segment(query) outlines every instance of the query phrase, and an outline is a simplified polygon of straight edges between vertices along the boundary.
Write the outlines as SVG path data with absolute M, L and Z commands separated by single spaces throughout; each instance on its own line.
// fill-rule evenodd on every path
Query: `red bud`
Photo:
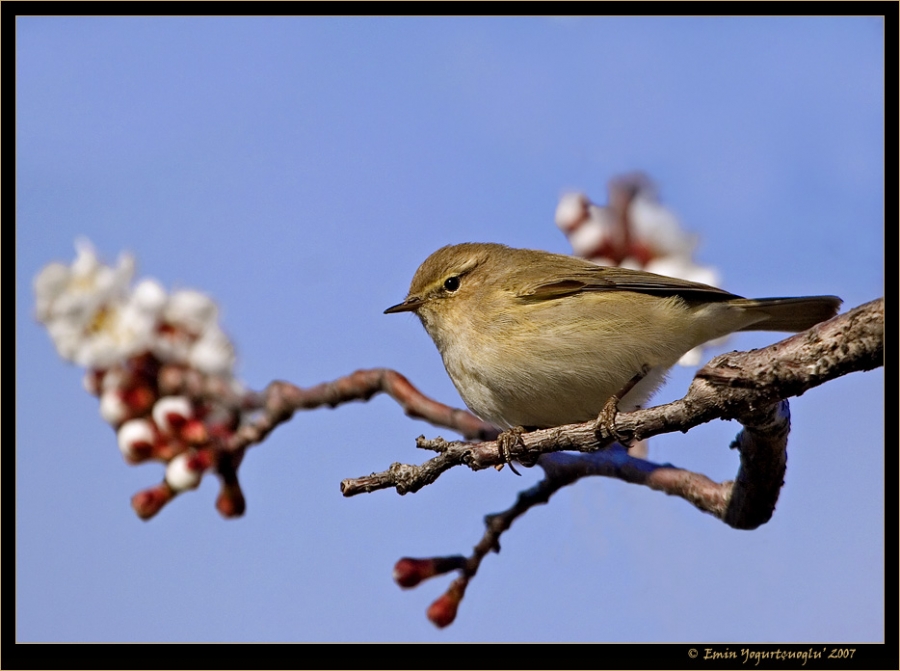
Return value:
M 136 441 L 131 444 L 131 449 L 130 454 L 125 458 L 129 463 L 134 464 L 140 463 L 149 459 L 152 455 L 155 447 L 150 442 L 144 441 Z
M 415 586 L 423 580 L 435 575 L 434 568 L 434 562 L 430 559 L 415 559 L 406 557 L 400 559 L 395 565 L 393 571 L 393 579 L 400 586 L 404 588 L 410 588 Z
M 214 456 L 212 450 L 208 449 L 198 450 L 198 451 L 188 458 L 187 465 L 189 469 L 196 471 L 204 471 L 212 466 L 214 461 Z
M 395 565 L 393 573 L 393 578 L 398 585 L 405 588 L 410 588 L 415 586 L 420 582 L 436 575 L 441 575 L 450 571 L 464 568 L 467 558 L 457 555 L 444 557 L 436 557 L 424 559 L 418 559 L 406 557 L 399 560 Z
M 216 502 L 216 508 L 224 518 L 240 517 L 244 514 L 246 507 L 245 500 L 241 490 L 237 483 L 230 483 L 223 486 Z
M 182 440 L 191 445 L 200 445 L 209 441 L 209 434 L 204 423 L 196 418 L 188 420 L 180 427 L 179 432 Z M 172 420 L 173 415 L 169 413 L 168 417 L 173 426 L 177 426 Z
M 427 611 L 427 617 L 433 624 L 440 628 L 446 627 L 454 621 L 457 613 L 458 607 L 463 595 L 463 589 L 455 581 L 448 591 L 431 604 Z
M 146 520 L 151 518 L 159 512 L 163 506 L 175 496 L 175 492 L 165 483 L 161 484 L 143 491 L 139 492 L 132 497 L 132 506 L 140 518 Z
M 156 400 L 156 395 L 150 387 L 144 386 L 138 386 L 125 390 L 122 395 L 123 400 L 129 408 L 132 416 L 141 416 L 149 412 Z

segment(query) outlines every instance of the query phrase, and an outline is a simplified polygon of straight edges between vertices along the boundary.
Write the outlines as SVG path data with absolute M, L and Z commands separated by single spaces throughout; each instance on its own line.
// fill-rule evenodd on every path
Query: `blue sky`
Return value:
M 571 249 L 552 221 L 559 195 L 575 188 L 604 203 L 606 180 L 624 171 L 645 170 L 658 184 L 663 200 L 701 240 L 696 260 L 720 268 L 725 289 L 746 296 L 838 294 L 849 309 L 883 294 L 884 24 L 876 18 L 61 18 L 17 18 L 17 639 L 23 641 L 880 641 L 884 624 L 883 370 L 853 374 L 793 399 L 787 480 L 772 522 L 753 532 L 735 531 L 679 499 L 604 478 L 582 481 L 516 522 L 474 580 L 452 627 L 436 631 L 423 612 L 448 585 L 445 577 L 402 592 L 389 577 L 398 557 L 467 553 L 482 534 L 482 515 L 506 508 L 541 472 L 450 472 L 419 493 L 401 497 L 390 491 L 343 499 L 339 480 L 427 458 L 413 447 L 416 435 L 452 435 L 406 417 L 389 398 L 300 414 L 248 453 L 240 472 L 249 510 L 241 520 L 222 520 L 214 509 L 215 477 L 173 502 L 149 523 L 139 521 L 128 504 L 132 493 L 160 481 L 162 465 L 126 466 L 77 369 L 59 359 L 35 316 L 30 280 L 49 261 L 72 261 L 74 238 L 86 235 L 110 262 L 124 249 L 137 255 L 140 275 L 213 294 L 239 353 L 238 376 L 256 389 L 277 378 L 308 386 L 368 367 L 394 367 L 439 401 L 462 405 L 433 345 L 413 316 L 380 314 L 404 297 L 413 271 L 430 252 L 447 243 L 482 240 L 566 253 Z M 735 476 L 739 457 L 727 448 L 738 425 L 721 422 L 651 440 L 650 456 L 724 480 Z M 693 372 L 677 370 L 656 401 L 683 396 Z M 727 349 L 765 346 L 779 336 L 757 332 L 733 337 Z

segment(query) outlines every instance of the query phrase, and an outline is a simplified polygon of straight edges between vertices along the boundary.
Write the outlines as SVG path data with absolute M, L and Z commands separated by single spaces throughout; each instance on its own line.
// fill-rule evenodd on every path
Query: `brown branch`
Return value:
M 764 349 L 720 355 L 698 372 L 685 397 L 668 405 L 617 415 L 615 430 L 618 435 L 640 439 L 677 430 L 684 431 L 714 419 L 738 419 L 745 427 L 733 445 L 741 450 L 742 462 L 736 483 L 715 484 L 704 476 L 668 466 L 659 466 L 612 450 L 598 452 L 616 440 L 605 427 L 595 421 L 526 433 L 510 451 L 512 458 L 531 464 L 542 455 L 562 451 L 595 452 L 594 458 L 581 465 L 593 475 L 602 475 L 648 486 L 682 498 L 738 528 L 754 528 L 770 519 L 784 472 L 789 413 L 782 399 L 799 394 L 850 372 L 868 370 L 883 365 L 884 299 L 878 299 Z M 495 440 L 476 444 L 419 438 L 417 445 L 440 453 L 420 466 L 395 463 L 386 471 L 342 481 L 341 488 L 345 496 L 392 487 L 402 494 L 415 491 L 437 479 L 447 469 L 464 464 L 475 471 L 503 463 L 504 457 Z
M 165 395 L 184 394 L 194 398 L 214 398 L 221 402 L 229 402 L 232 406 L 259 410 L 258 415 L 234 434 L 227 445 L 227 450 L 235 452 L 263 441 L 274 428 L 291 418 L 296 411 L 316 409 L 324 406 L 333 407 L 353 401 L 365 401 L 379 393 L 386 393 L 400 405 L 408 416 L 456 431 L 466 438 L 483 440 L 495 438 L 500 431 L 466 411 L 442 404 L 425 396 L 403 375 L 390 369 L 377 369 L 359 370 L 349 375 L 309 388 L 302 388 L 283 381 L 272 381 L 262 393 L 249 392 L 237 393 L 221 379 L 179 366 L 166 366 L 160 374 L 160 388 Z
M 275 393 L 282 397 L 284 405 L 292 410 L 319 408 L 324 405 L 332 407 L 354 400 L 367 400 L 377 393 L 385 392 L 401 405 L 408 416 L 425 420 L 435 425 L 446 427 L 459 432 L 467 438 L 495 437 L 498 433 L 494 427 L 478 419 L 466 411 L 450 407 L 426 397 L 401 374 L 389 369 L 358 370 L 345 377 L 307 389 L 302 389 L 283 382 L 275 382 L 267 389 L 266 394 Z
M 429 578 L 455 570 L 460 573 L 447 590 L 428 609 L 428 619 L 441 628 L 453 622 L 470 581 L 477 573 L 484 558 L 492 552 L 500 552 L 500 538 L 511 526 L 513 522 L 535 506 L 545 504 L 558 491 L 583 477 L 601 475 L 641 484 L 691 500 L 701 509 L 721 517 L 727 508 L 731 483 L 716 484 L 702 475 L 665 465 L 658 465 L 628 455 L 626 448 L 616 443 L 604 451 L 577 455 L 562 453 L 543 454 L 538 461 L 546 476 L 530 488 L 519 493 L 513 505 L 505 511 L 485 516 L 485 532 L 468 558 L 459 555 L 421 559 L 403 558 L 395 564 L 394 580 L 403 587 L 412 587 Z
M 735 528 L 752 529 L 771 519 L 781 486 L 786 464 L 786 441 L 789 425 L 788 401 L 782 401 L 756 417 L 756 426 L 744 428 L 734 446 L 741 450 L 741 465 L 736 482 L 715 483 L 705 476 L 668 465 L 660 465 L 629 455 L 626 448 L 616 442 L 604 451 L 581 454 L 554 453 L 541 455 L 538 461 L 546 476 L 532 487 L 519 493 L 514 504 L 506 510 L 485 517 L 485 532 L 468 558 L 459 555 L 421 559 L 404 558 L 396 563 L 394 573 L 395 581 L 403 587 L 412 587 L 429 578 L 455 570 L 460 574 L 445 592 L 428 609 L 427 616 L 437 626 L 444 627 L 453 622 L 470 581 L 477 573 L 484 558 L 490 553 L 500 551 L 500 538 L 516 520 L 535 506 L 547 503 L 554 493 L 584 477 L 601 475 L 643 485 L 685 499 L 701 510 L 716 516 Z
M 209 444 L 211 468 L 221 479 L 221 490 L 215 506 L 224 517 L 235 517 L 244 514 L 246 503 L 237 478 L 237 470 L 247 448 L 262 442 L 280 424 L 287 421 L 299 410 L 310 410 L 325 406 L 333 407 L 355 400 L 367 400 L 377 393 L 387 393 L 405 410 L 406 414 L 458 432 L 468 439 L 485 440 L 495 438 L 500 431 L 468 412 L 445 405 L 426 397 L 401 374 L 389 369 L 360 370 L 341 378 L 306 389 L 281 381 L 274 381 L 261 393 L 236 388 L 231 379 L 201 373 L 185 366 L 168 364 L 159 369 L 158 380 L 160 395 L 184 395 L 196 402 L 211 401 L 236 411 L 249 411 L 250 420 L 229 430 L 211 435 Z M 149 519 L 176 496 L 176 492 L 164 483 L 140 492 L 133 497 L 132 505 L 143 519 Z
M 785 476 L 787 460 L 787 439 L 790 427 L 790 413 L 787 399 L 766 408 L 752 425 L 745 419 L 745 426 L 731 446 L 740 450 L 741 462 L 736 479 L 730 488 L 728 506 L 720 517 L 726 524 L 739 529 L 754 529 L 769 521 L 774 511 Z

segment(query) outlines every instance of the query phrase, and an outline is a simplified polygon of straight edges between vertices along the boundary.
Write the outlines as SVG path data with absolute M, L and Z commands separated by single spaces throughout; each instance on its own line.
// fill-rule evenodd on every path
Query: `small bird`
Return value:
M 684 353 L 698 345 L 736 331 L 800 331 L 835 316 L 842 300 L 834 296 L 746 299 L 708 285 L 617 267 L 603 267 L 575 257 L 490 243 L 467 243 L 442 247 L 426 259 L 415 273 L 406 299 L 384 313 L 415 312 L 440 352 L 446 369 L 465 403 L 476 415 L 502 429 L 545 428 L 596 419 L 609 399 L 619 396 L 618 411 L 638 409 L 662 383 L 666 373 Z

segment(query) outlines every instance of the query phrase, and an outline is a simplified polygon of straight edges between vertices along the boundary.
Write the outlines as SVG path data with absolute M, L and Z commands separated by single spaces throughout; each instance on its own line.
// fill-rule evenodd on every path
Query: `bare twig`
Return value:
M 208 449 L 209 466 L 221 479 L 221 490 L 215 506 L 224 517 L 241 516 L 247 506 L 236 474 L 246 449 L 263 441 L 278 425 L 289 420 L 296 411 L 314 409 L 325 406 L 333 407 L 356 400 L 367 400 L 377 393 L 386 392 L 405 410 L 406 414 L 458 432 L 468 439 L 485 440 L 495 438 L 500 431 L 466 411 L 450 407 L 426 397 L 401 374 L 389 369 L 360 370 L 341 378 L 306 389 L 281 381 L 274 381 L 261 393 L 237 389 L 229 379 L 204 374 L 189 367 L 169 364 L 162 367 L 158 375 L 160 391 L 163 395 L 183 395 L 199 401 L 213 399 L 220 404 L 230 408 L 253 411 L 250 420 L 230 431 L 212 436 Z M 134 495 L 132 505 L 141 518 L 149 519 L 178 494 L 164 482 Z
M 302 388 L 283 381 L 272 381 L 262 393 L 246 392 L 238 395 L 215 376 L 208 376 L 179 366 L 166 366 L 160 374 L 161 388 L 165 394 L 184 394 L 194 398 L 212 397 L 221 401 L 226 400 L 236 407 L 257 409 L 259 413 L 253 420 L 240 428 L 232 437 L 227 446 L 228 451 L 236 452 L 263 441 L 274 428 L 291 418 L 296 411 L 316 409 L 325 406 L 332 407 L 358 400 L 365 401 L 379 393 L 387 393 L 403 408 L 408 416 L 459 432 L 466 438 L 483 440 L 495 438 L 499 432 L 495 427 L 479 419 L 467 411 L 448 406 L 425 396 L 403 375 L 393 370 L 380 368 L 357 371 L 349 375 L 309 388 Z
M 428 609 L 427 616 L 437 626 L 444 627 L 453 622 L 470 581 L 476 574 L 484 558 L 491 552 L 500 552 L 500 536 L 510 528 L 513 522 L 535 506 L 547 503 L 553 494 L 583 477 L 601 475 L 639 484 L 683 498 L 701 510 L 717 517 L 735 528 L 752 529 L 770 520 L 781 487 L 786 463 L 786 441 L 789 425 L 789 413 L 787 400 L 768 407 L 770 411 L 756 414 L 755 426 L 745 428 L 733 446 L 741 449 L 741 465 L 736 482 L 715 483 L 705 476 L 668 465 L 661 465 L 631 456 L 625 447 L 617 442 L 600 452 L 576 454 L 557 452 L 543 455 L 537 460 L 546 476 L 534 486 L 520 493 L 510 509 L 485 517 L 485 532 L 469 557 L 455 556 L 423 559 L 402 558 L 395 566 L 394 578 L 402 587 L 411 587 L 426 579 L 455 570 L 460 574 L 449 587 Z
M 452 623 L 471 579 L 476 575 L 481 563 L 488 554 L 500 551 L 500 538 L 511 526 L 513 522 L 535 506 L 547 503 L 553 494 L 583 477 L 600 475 L 613 477 L 679 495 L 693 502 L 700 508 L 721 518 L 727 509 L 731 483 L 716 484 L 702 475 L 665 465 L 654 464 L 628 455 L 626 448 L 616 443 L 604 451 L 584 454 L 550 453 L 542 455 L 538 461 L 546 476 L 530 488 L 519 493 L 514 504 L 505 511 L 485 516 L 485 531 L 469 557 L 456 556 L 421 559 L 404 558 L 397 562 L 394 573 L 395 580 L 403 587 L 412 587 L 424 580 L 456 569 L 460 574 L 443 594 L 428 609 L 428 618 L 440 628 Z

